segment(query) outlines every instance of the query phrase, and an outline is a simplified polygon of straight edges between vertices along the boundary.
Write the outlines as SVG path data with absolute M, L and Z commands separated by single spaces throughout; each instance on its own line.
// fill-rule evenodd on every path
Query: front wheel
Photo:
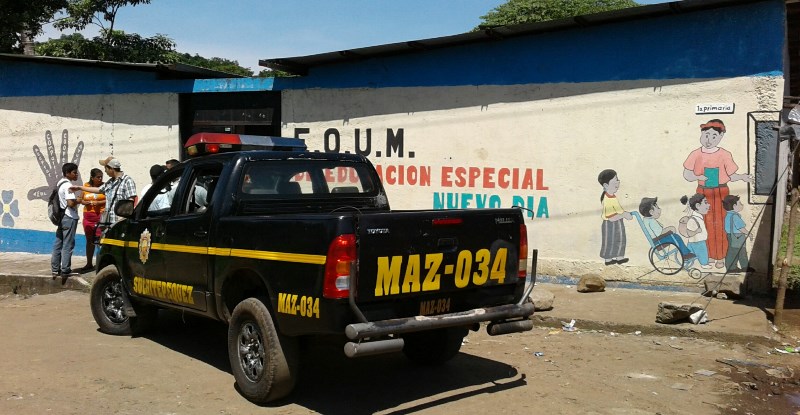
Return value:
M 298 361 L 296 339 L 281 335 L 277 331 L 270 313 L 265 304 L 266 299 L 247 298 L 235 307 L 230 320 L 228 332 L 228 350 L 231 367 L 237 386 L 244 397 L 255 403 L 264 403 L 284 397 L 292 391 L 296 382 Z
M 136 335 L 144 333 L 152 327 L 157 317 L 157 308 L 144 305 L 135 305 L 136 317 L 129 317 L 124 311 L 123 289 L 122 280 L 115 266 L 111 265 L 106 267 L 99 272 L 93 282 L 90 295 L 90 305 L 93 316 L 101 331 L 108 334 L 117 335 Z
M 453 358 L 460 350 L 463 339 L 467 334 L 468 330 L 466 328 L 457 327 L 453 328 L 449 328 L 411 333 L 403 335 L 404 343 L 403 352 L 407 358 L 416 363 L 424 365 L 440 365 Z

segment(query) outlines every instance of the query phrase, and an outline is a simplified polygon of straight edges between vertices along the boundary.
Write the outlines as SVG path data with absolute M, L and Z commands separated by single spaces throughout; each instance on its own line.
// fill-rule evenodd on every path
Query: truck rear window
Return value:
M 268 160 L 249 163 L 245 168 L 240 189 L 242 194 L 257 195 L 274 195 L 278 197 L 283 197 L 293 195 L 314 195 L 318 196 L 342 194 L 362 195 L 374 193 L 376 189 L 371 176 L 369 166 L 363 163 L 358 163 L 322 160 Z

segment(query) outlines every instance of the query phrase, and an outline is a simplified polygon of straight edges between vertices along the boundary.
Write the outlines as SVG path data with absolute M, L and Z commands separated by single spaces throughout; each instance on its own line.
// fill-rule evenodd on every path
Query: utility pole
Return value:
M 793 255 L 795 240 L 795 234 L 799 215 L 798 212 L 798 202 L 800 199 L 800 192 L 797 187 L 793 187 L 791 194 L 790 210 L 787 241 L 786 254 L 781 264 L 781 269 L 778 284 L 778 289 L 773 322 L 776 327 L 780 328 L 782 322 L 785 298 L 788 282 L 788 275 L 790 271 L 793 260 Z

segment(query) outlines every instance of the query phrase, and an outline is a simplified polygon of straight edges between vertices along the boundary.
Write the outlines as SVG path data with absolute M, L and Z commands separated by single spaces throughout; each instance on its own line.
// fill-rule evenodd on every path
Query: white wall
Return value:
M 366 149 L 366 130 L 371 130 L 370 160 L 381 169 L 393 209 L 430 209 L 436 207 L 437 194 L 471 198 L 468 207 L 476 208 L 478 199 L 499 201 L 499 205 L 507 208 L 519 199 L 536 213 L 527 217 L 530 247 L 539 249 L 540 274 L 577 276 L 599 272 L 604 278 L 643 282 L 692 282 L 685 271 L 670 277 L 655 272 L 648 260 L 649 245 L 636 221 L 626 221 L 628 265 L 606 267 L 599 256 L 601 223 L 600 196 L 603 190 L 596 177 L 606 167 L 616 170 L 622 183 L 618 196 L 624 209 L 636 212 L 642 196 L 657 196 L 664 212 L 661 221 L 664 225 L 676 225 L 684 210 L 679 197 L 694 194 L 697 185 L 682 178 L 683 162 L 691 151 L 699 147 L 700 124 L 716 117 L 723 120 L 728 130 L 720 146 L 732 153 L 741 173 L 752 172 L 755 155 L 753 142 L 748 155 L 748 111 L 780 111 L 783 83 L 782 77 L 741 77 L 736 79 L 615 82 L 598 83 L 417 88 L 284 90 L 282 135 L 293 136 L 298 128 L 311 149 L 335 148 L 333 129 L 339 134 L 340 151 L 355 151 L 357 130 L 362 150 Z M 481 181 L 463 186 L 448 182 L 441 172 L 460 167 L 532 170 L 533 185 L 523 189 L 503 189 Z M 767 206 L 764 226 L 757 230 L 756 249 L 750 241 L 751 264 L 760 272 L 766 272 L 771 205 Z M 742 182 L 731 182 L 729 193 L 742 196 L 744 221 L 751 227 L 764 205 L 748 205 L 748 186 Z M 404 184 L 388 179 L 387 172 L 401 166 L 407 171 L 430 171 L 430 183 Z M 703 103 L 735 103 L 734 114 L 695 114 L 695 105 Z M 403 157 L 393 151 L 387 155 L 387 131 L 403 134 Z M 755 201 L 764 201 L 756 196 L 749 197 Z
M 77 162 L 82 181 L 88 180 L 90 168 L 99 167 L 98 160 L 113 155 L 122 162 L 122 170 L 133 177 L 139 190 L 150 181 L 149 166 L 179 156 L 178 105 L 177 94 L 124 94 L 120 95 L 56 96 L 25 98 L 0 98 L 0 132 L 4 151 L 0 152 L 0 160 L 4 173 L 0 179 L 0 191 L 12 191 L 19 208 L 19 216 L 13 218 L 13 228 L 52 231 L 52 226 L 45 214 L 46 199 L 52 187 L 61 175 L 61 166 L 66 162 Z M 38 147 L 44 159 L 38 160 L 33 148 Z M 52 135 L 52 146 L 48 151 L 47 132 Z

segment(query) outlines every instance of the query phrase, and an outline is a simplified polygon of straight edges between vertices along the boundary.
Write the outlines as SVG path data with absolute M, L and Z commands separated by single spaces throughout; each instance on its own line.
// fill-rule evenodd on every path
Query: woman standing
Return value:
M 691 152 L 683 164 L 684 169 L 683 176 L 689 182 L 697 181 L 696 192 L 705 196 L 710 206 L 709 213 L 704 215 L 705 227 L 708 233 L 707 244 L 709 258 L 714 260 L 716 268 L 721 268 L 726 264 L 724 260 L 727 252 L 728 244 L 724 228 L 724 220 L 726 213 L 722 205 L 723 199 L 729 195 L 728 182 L 743 181 L 752 184 L 752 177 L 747 174 L 737 174 L 738 167 L 729 151 L 719 146 L 726 132 L 726 127 L 720 119 L 712 119 L 700 126 L 700 147 Z
M 601 228 L 602 236 L 602 243 L 600 255 L 605 261 L 605 265 L 622 264 L 628 262 L 628 258 L 624 257 L 626 246 L 626 236 L 625 229 L 622 219 L 632 220 L 632 214 L 624 210 L 616 197 L 616 193 L 619 189 L 620 185 L 620 181 L 615 171 L 611 169 L 606 169 L 601 172 L 598 177 L 598 182 L 602 185 L 603 189 L 600 200 L 602 204 L 603 211 L 602 215 L 603 221 Z
M 83 227 L 86 239 L 86 255 L 87 261 L 86 266 L 80 269 L 80 273 L 85 273 L 94 269 L 93 260 L 95 248 L 95 241 L 101 236 L 101 230 L 98 225 L 105 208 L 105 194 L 84 192 L 81 201 L 84 206 Z M 90 173 L 90 180 L 83 186 L 92 187 L 100 187 L 103 183 L 103 172 L 97 168 L 93 168 Z

